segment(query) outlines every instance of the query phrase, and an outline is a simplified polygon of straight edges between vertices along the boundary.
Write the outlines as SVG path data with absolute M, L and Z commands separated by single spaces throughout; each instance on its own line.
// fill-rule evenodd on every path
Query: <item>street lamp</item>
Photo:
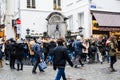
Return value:
M 29 41 L 31 37 L 29 34 L 30 34 L 30 29 L 28 27 L 26 30 L 27 36 L 26 34 L 26 39 Z
M 27 35 L 29 35 L 30 31 L 30 29 L 28 27 L 26 30 Z

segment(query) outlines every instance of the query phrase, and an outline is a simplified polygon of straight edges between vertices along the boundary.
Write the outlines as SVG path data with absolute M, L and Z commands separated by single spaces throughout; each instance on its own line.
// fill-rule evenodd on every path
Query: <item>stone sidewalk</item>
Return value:
M 109 67 L 108 69 L 109 65 L 109 64 L 105 62 L 102 64 L 98 63 L 92 64 L 85 64 L 84 67 L 82 67 L 75 69 L 77 68 L 72 68 L 69 66 L 66 67 L 66 72 L 65 70 L 67 78 L 69 78 L 69 80 L 120 80 L 120 60 L 117 60 L 119 61 L 115 64 L 115 68 L 117 69 L 117 72 L 110 72 Z M 46 72 L 39 72 L 38 68 L 37 70 L 37 74 L 32 74 L 32 66 L 28 66 L 24 65 L 23 71 L 11 70 L 10 71 L 9 65 L 5 65 L 5 63 L 3 68 L 0 68 L 0 80 L 54 80 L 55 76 L 57 71 L 54 71 L 52 68 L 52 66 L 48 66 L 47 70 L 46 68 L 45 71 Z

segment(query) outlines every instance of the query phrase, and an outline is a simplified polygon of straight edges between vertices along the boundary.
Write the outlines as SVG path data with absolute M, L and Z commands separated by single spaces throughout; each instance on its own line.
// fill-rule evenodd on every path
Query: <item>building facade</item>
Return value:
M 63 14 L 68 19 L 64 22 L 66 22 L 66 27 L 65 25 L 66 30 L 64 31 L 68 30 L 72 32 L 73 34 L 76 33 L 79 35 L 79 33 L 83 34 L 83 37 L 89 37 L 93 34 L 97 32 L 94 31 L 94 29 L 99 32 L 99 28 L 94 28 L 93 30 L 93 21 L 99 23 L 97 24 L 101 24 L 96 20 L 95 13 L 94 11 L 104 12 L 108 12 L 117 13 L 118 16 L 120 12 L 120 1 L 118 0 L 11 0 L 13 1 L 7 0 L 2 0 L 0 1 L 5 1 L 4 4 L 6 8 L 5 9 L 3 12 L 5 12 L 4 15 L 5 15 L 4 19 L 5 27 L 5 35 L 6 39 L 8 39 L 12 37 L 15 38 L 22 37 L 20 38 L 25 38 L 26 34 L 27 35 L 26 31 L 29 27 L 30 31 L 30 34 L 34 36 L 39 36 L 45 32 L 50 32 L 48 26 L 48 22 L 46 19 L 51 13 L 56 12 Z M 22 22 L 19 24 L 14 24 L 14 20 L 15 20 L 18 19 Z M 81 32 L 80 30 L 80 26 L 81 27 L 83 28 Z M 119 24 L 117 27 L 118 29 L 120 26 Z M 66 34 L 67 33 L 64 33 L 64 37 Z M 114 26 L 115 25 L 111 26 L 114 27 Z M 109 5 L 108 3 L 109 1 Z M 52 34 L 48 34 L 50 35 Z M 107 26 L 108 28 L 108 25 Z
M 120 22 L 118 20 L 114 18 L 115 19 L 114 23 L 113 23 L 110 19 L 111 14 L 117 17 L 120 15 L 120 0 L 74 0 L 68 1 L 70 0 L 66 0 L 63 2 L 63 6 L 62 8 L 64 12 L 65 16 L 69 17 L 68 18 L 68 25 L 69 27 L 67 28 L 73 32 L 76 32 L 80 30 L 78 29 L 80 26 L 84 28 L 83 29 L 82 34 L 84 34 L 84 37 L 89 37 L 94 34 L 94 35 L 98 35 L 103 34 L 107 32 L 108 34 L 112 34 L 110 33 L 111 31 L 102 31 L 105 30 L 105 28 L 100 28 L 103 29 L 103 30 L 99 30 L 100 27 L 111 27 L 108 25 L 108 21 L 109 22 L 111 21 L 112 24 L 115 24 Z M 96 20 L 96 18 L 94 14 L 96 13 L 94 12 L 105 14 L 109 16 L 104 16 L 104 18 L 108 17 L 108 20 L 105 20 L 107 23 L 103 23 L 106 25 L 103 26 L 99 25 L 98 20 Z M 110 24 L 112 28 L 113 27 L 112 31 L 115 28 L 116 29 L 117 29 L 117 34 L 118 33 L 120 26 L 120 24 L 119 24 L 116 26 L 117 25 L 113 25 Z M 102 16 L 98 15 L 101 17 L 101 21 L 105 22 L 103 20 L 103 16 L 101 15 Z M 100 26 L 94 27 L 94 26 L 95 22 L 96 23 Z M 115 30 L 114 32 L 116 32 L 116 30 Z

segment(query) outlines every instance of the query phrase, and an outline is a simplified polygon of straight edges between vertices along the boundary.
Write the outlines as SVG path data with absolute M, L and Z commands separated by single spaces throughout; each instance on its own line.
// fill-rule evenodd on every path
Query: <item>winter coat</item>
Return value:
M 48 49 L 49 47 L 49 55 L 53 55 L 53 51 L 56 46 L 56 43 L 52 41 L 49 43 Z
M 110 49 L 109 53 L 111 57 L 112 56 L 116 55 L 116 49 L 113 43 L 111 41 L 109 44 Z
M 24 47 L 23 43 L 18 43 L 20 44 L 16 43 L 15 47 L 16 46 L 15 52 L 16 56 L 16 58 L 18 58 L 22 59 L 24 54 Z
M 66 62 L 66 61 L 71 65 L 69 66 L 73 66 L 73 63 L 72 63 L 70 58 L 67 52 L 67 48 L 66 48 L 63 46 L 58 46 L 56 47 L 55 47 L 54 52 L 53 56 L 54 54 L 53 63 L 53 67 L 54 69 L 59 68 L 65 68 Z
M 75 52 L 77 55 L 81 55 L 82 53 L 82 49 L 86 49 L 84 45 L 83 47 L 83 45 L 80 41 L 76 40 L 77 41 L 74 41 L 72 46 L 74 47 Z

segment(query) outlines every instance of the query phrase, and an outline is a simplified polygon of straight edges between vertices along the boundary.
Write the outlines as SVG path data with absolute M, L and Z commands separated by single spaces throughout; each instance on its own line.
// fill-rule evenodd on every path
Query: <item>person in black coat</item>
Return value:
M 9 39 L 10 43 L 9 45 L 10 51 L 10 69 L 15 69 L 15 59 L 16 57 L 15 52 L 16 46 L 15 48 L 16 41 L 12 38 Z
M 53 54 L 54 58 L 53 59 L 53 68 L 54 70 L 58 69 L 58 70 L 55 80 L 60 80 L 61 76 L 63 79 L 63 80 L 67 80 L 66 78 L 65 71 L 66 61 L 71 65 L 69 66 L 73 67 L 73 63 L 72 63 L 70 58 L 67 52 L 67 49 L 68 48 L 64 47 L 63 43 L 65 41 L 61 38 L 57 40 L 57 42 L 58 46 L 56 47 L 55 48 Z
M 49 47 L 48 59 L 48 63 L 52 64 L 53 60 L 53 51 L 56 46 L 56 42 L 52 39 L 49 43 L 48 49 Z
M 23 43 L 19 43 L 17 42 L 15 46 L 16 46 L 15 52 L 16 56 L 17 64 L 17 71 L 22 70 L 23 70 L 23 64 L 22 60 L 23 62 L 24 50 L 24 44 Z
M 8 62 L 10 59 L 10 49 L 9 44 L 9 40 L 6 40 L 5 43 L 5 51 L 4 49 L 5 56 L 5 60 L 6 60 L 5 64 L 8 65 L 9 63 Z

